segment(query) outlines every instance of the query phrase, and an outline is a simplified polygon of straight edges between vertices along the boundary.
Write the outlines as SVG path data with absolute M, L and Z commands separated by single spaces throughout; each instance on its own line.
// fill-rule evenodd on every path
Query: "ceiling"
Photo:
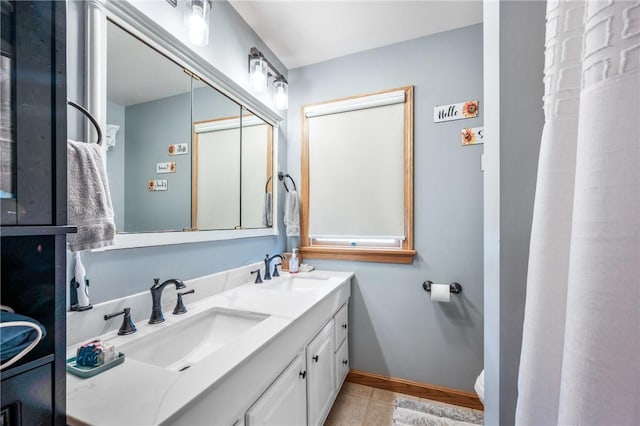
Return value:
M 191 78 L 176 64 L 129 34 L 113 23 L 109 22 L 107 28 L 107 101 L 123 106 L 128 106 L 161 98 L 189 92 L 191 88 Z
M 417 38 L 427 35 L 482 22 L 482 0 L 445 0 L 441 1 L 423 0 L 406 1 L 398 0 L 322 1 L 300 0 L 290 1 L 252 0 L 230 0 L 230 3 L 288 69 L 292 69 L 358 52 Z

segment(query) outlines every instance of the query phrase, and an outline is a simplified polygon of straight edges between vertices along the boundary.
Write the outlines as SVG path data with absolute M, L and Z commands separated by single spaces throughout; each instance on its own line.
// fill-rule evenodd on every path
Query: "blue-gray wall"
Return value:
M 167 278 L 176 277 L 187 279 L 239 266 L 262 259 L 265 253 L 276 253 L 284 251 L 284 236 L 242 239 L 228 241 L 210 242 L 90 253 L 83 253 L 83 259 L 91 284 L 90 289 L 92 302 L 97 303 L 146 290 L 151 286 L 153 277 Z M 254 45 L 275 62 L 276 67 L 286 74 L 286 70 L 262 41 L 227 2 L 215 2 L 210 32 L 211 45 L 194 49 L 212 64 L 244 87 L 248 87 L 246 67 L 249 49 Z M 67 63 L 68 95 L 70 99 L 83 102 L 85 98 L 84 81 L 84 1 L 70 0 L 67 4 L 67 24 L 68 56 Z M 140 2 L 140 7 L 166 29 L 181 39 L 187 38 L 182 34 L 183 18 L 181 10 L 171 8 L 165 0 Z M 70 116 L 69 138 L 83 138 L 83 121 Z M 73 276 L 73 257 L 68 254 L 67 274 L 69 279 Z M 280 141 L 284 141 L 286 130 L 286 121 L 279 128 Z M 285 166 L 286 152 L 282 148 L 277 163 Z M 278 215 L 280 229 L 283 229 L 281 210 Z M 85 315 L 93 314 L 90 309 Z M 284 202 L 281 195 L 280 206 Z
M 409 380 L 471 391 L 476 377 L 483 368 L 483 187 L 480 157 L 484 146 L 461 146 L 460 133 L 461 128 L 482 126 L 483 103 L 482 52 L 482 25 L 475 25 L 332 60 L 289 71 L 290 91 L 287 146 L 289 171 L 296 178 L 300 176 L 300 109 L 302 105 L 409 85 L 415 86 L 414 121 L 415 247 L 418 253 L 412 265 L 304 259 L 322 269 L 356 271 L 351 304 L 350 355 L 352 368 Z M 480 100 L 480 118 L 433 124 L 433 106 L 473 100 Z M 465 290 L 448 304 L 432 303 L 421 285 L 427 279 L 436 282 L 460 282 Z
M 126 206 L 124 232 L 156 232 L 165 230 L 180 231 L 191 226 L 191 97 L 189 93 L 190 79 L 185 75 L 187 93 L 162 99 L 129 106 L 126 109 L 127 126 L 126 131 L 126 181 L 125 200 Z M 168 156 L 168 145 L 186 143 L 189 148 L 189 155 Z M 170 161 L 176 162 L 176 172 L 168 174 L 156 174 L 156 163 Z M 167 180 L 168 191 L 149 191 L 147 187 L 148 180 Z

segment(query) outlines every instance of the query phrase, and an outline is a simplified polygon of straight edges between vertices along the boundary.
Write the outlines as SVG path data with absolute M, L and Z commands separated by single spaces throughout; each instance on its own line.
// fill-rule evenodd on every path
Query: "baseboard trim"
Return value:
M 434 400 L 446 403 L 470 408 L 480 410 L 485 410 L 483 406 L 476 394 L 460 390 L 437 386 L 396 378 L 380 375 L 359 370 L 350 370 L 346 378 L 346 381 L 395 392 L 402 393 L 416 397 Z

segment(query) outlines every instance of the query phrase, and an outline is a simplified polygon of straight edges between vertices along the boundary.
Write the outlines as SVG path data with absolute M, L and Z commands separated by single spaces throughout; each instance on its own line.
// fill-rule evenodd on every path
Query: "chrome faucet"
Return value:
M 172 278 L 165 281 L 161 284 L 159 284 L 159 279 L 155 277 L 154 281 L 154 285 L 150 289 L 153 304 L 152 309 L 151 316 L 148 323 L 151 324 L 155 324 L 160 323 L 164 321 L 164 317 L 162 313 L 161 300 L 162 292 L 166 286 L 170 284 L 174 284 L 177 289 L 181 289 L 187 286 L 179 279 Z
M 264 280 L 271 280 L 272 276 L 271 275 L 270 269 L 271 261 L 276 258 L 280 258 L 282 262 L 282 260 L 284 260 L 283 256 L 279 254 L 269 257 L 269 255 L 267 254 L 264 261 L 265 265 L 265 269 Z

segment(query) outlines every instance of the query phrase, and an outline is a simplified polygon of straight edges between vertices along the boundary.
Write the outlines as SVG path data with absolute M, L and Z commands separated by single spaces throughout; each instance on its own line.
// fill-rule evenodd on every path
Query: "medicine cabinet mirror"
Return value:
M 246 92 L 225 77 L 192 53 L 184 53 L 184 46 L 147 17 L 119 2 L 108 2 L 96 13 L 88 13 L 89 28 L 94 28 L 94 38 L 105 43 L 106 84 L 96 81 L 96 75 L 88 76 L 88 93 L 103 93 L 104 106 L 90 96 L 89 104 L 98 105 L 98 117 L 102 107 L 107 153 L 107 170 L 117 229 L 116 248 L 124 248 L 278 234 L 270 220 L 276 207 L 273 178 L 279 116 L 253 100 Z M 88 61 L 101 62 L 95 51 Z

